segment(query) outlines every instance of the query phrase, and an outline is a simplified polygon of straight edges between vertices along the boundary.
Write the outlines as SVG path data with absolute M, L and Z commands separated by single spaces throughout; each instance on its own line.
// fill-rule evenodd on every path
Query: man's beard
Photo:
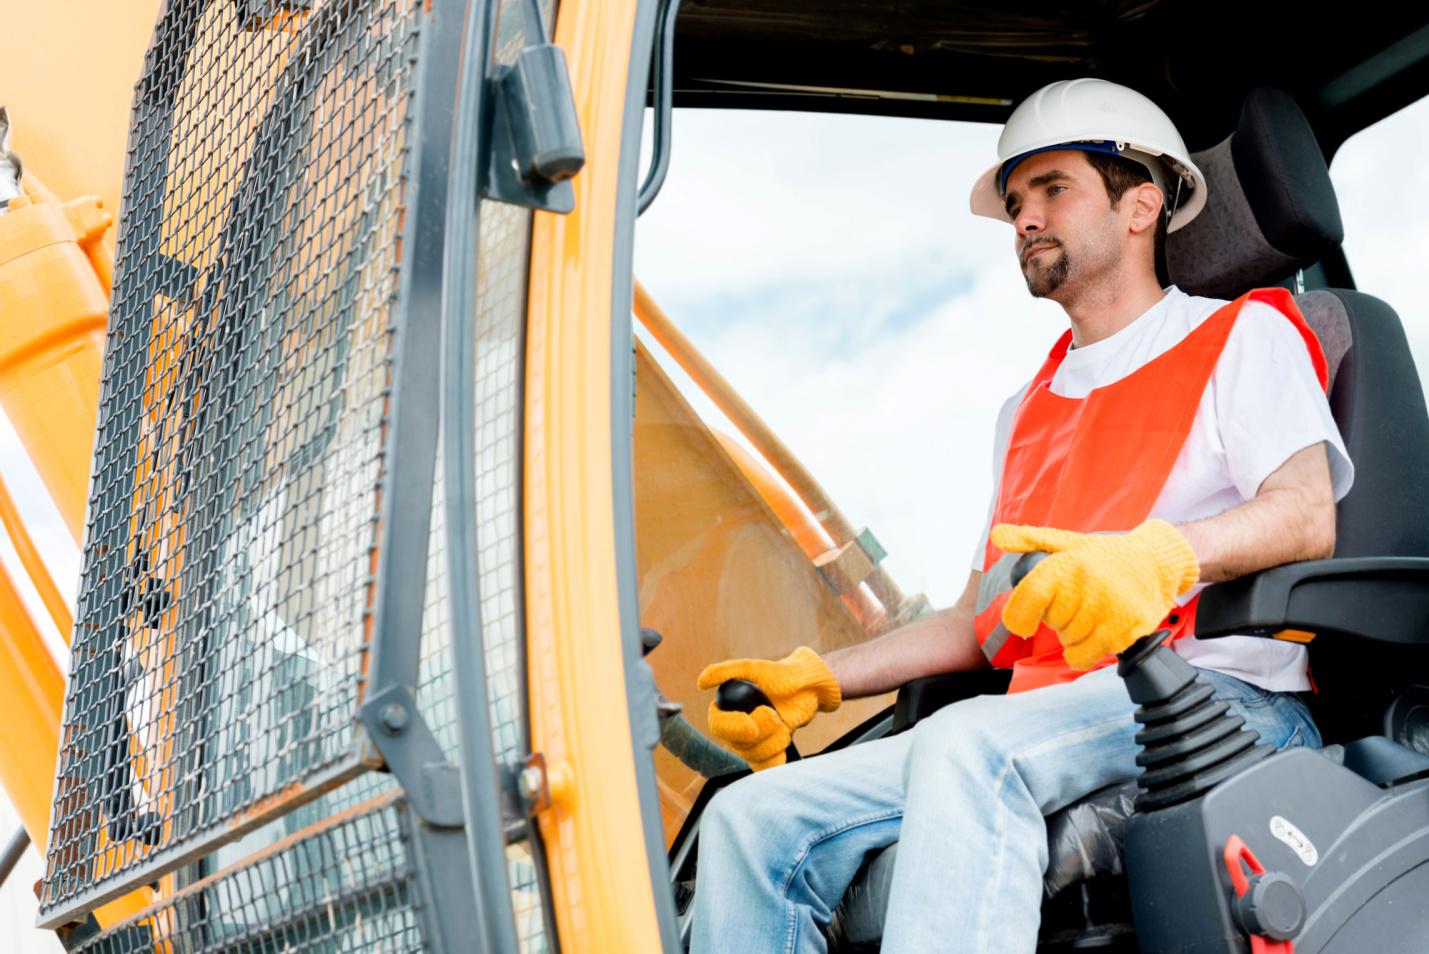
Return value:
M 1036 298 L 1046 297 L 1063 285 L 1069 276 L 1070 268 L 1069 256 L 1064 248 L 1057 245 L 1050 248 L 1061 250 L 1054 262 L 1040 268 L 1024 266 L 1024 276 L 1029 292 Z

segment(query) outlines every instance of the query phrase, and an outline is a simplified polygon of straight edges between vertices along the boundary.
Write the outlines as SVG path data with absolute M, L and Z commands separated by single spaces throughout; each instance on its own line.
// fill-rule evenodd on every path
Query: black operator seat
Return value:
M 1335 557 L 1278 567 L 1202 591 L 1197 618 L 1197 635 L 1273 634 L 1290 629 L 1317 634 L 1310 646 L 1312 672 L 1321 691 L 1312 707 L 1327 742 L 1344 743 L 1343 764 L 1379 785 L 1429 773 L 1429 757 L 1385 737 L 1359 738 L 1381 730 L 1380 715 L 1398 697 L 1396 717 L 1385 716 L 1383 726 L 1405 727 L 1407 712 L 1421 712 L 1429 725 L 1429 692 L 1413 687 L 1429 675 L 1429 496 L 1418 489 L 1422 475 L 1429 474 L 1429 415 L 1402 325 L 1392 308 L 1372 296 L 1346 289 L 1313 289 L 1295 300 L 1322 343 L 1329 367 L 1331 408 L 1356 469 L 1355 485 L 1338 507 Z M 1344 238 L 1339 209 L 1323 155 L 1303 112 L 1285 92 L 1262 88 L 1248 94 L 1236 130 L 1218 145 L 1192 156 L 1208 180 L 1208 205 L 1196 220 L 1168 237 L 1166 263 L 1171 280 L 1189 294 L 1232 299 L 1252 288 L 1284 283 L 1334 250 Z M 1110 942 L 1132 929 L 1114 903 L 1109 918 L 1088 917 L 1082 936 L 1049 941 L 1049 912 L 1075 892 L 1080 910 L 1096 909 L 1095 894 L 1118 880 L 1124 885 L 1120 840 L 1136 788 L 1133 782 L 1104 789 L 1048 818 L 1049 852 L 1042 942 L 1049 951 Z M 871 855 L 828 926 L 831 951 L 877 951 L 897 845 Z M 1008 673 L 988 670 L 919 679 L 900 690 L 891 731 L 902 731 L 940 707 L 970 696 L 1005 691 Z
M 1420 490 L 1429 466 L 1429 421 L 1422 388 L 1399 317 L 1384 301 L 1354 290 L 1328 288 L 1303 292 L 1295 300 L 1324 347 L 1331 370 L 1329 403 L 1356 471 L 1354 487 L 1338 505 L 1336 550 L 1332 559 L 1284 565 L 1206 589 L 1198 607 L 1197 632 L 1202 639 L 1233 633 L 1275 633 L 1290 629 L 1317 634 L 1310 646 L 1311 670 L 1321 691 L 1313 707 L 1327 742 L 1347 742 L 1379 727 L 1358 717 L 1368 710 L 1375 718 L 1408 685 L 1425 679 L 1429 645 L 1429 497 Z M 1190 293 L 1228 297 L 1255 285 L 1282 279 L 1330 250 L 1343 237 L 1339 213 L 1328 171 L 1309 126 L 1293 100 L 1282 92 L 1261 88 L 1248 97 L 1237 134 L 1208 153 L 1205 170 L 1214 210 L 1169 237 L 1167 254 L 1170 277 Z M 1221 258 L 1207 250 L 1234 246 L 1234 259 Z

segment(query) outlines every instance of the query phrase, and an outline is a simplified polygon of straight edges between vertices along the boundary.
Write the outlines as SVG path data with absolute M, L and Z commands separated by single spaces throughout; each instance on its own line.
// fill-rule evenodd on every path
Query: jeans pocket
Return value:
M 1201 678 L 1213 686 L 1215 698 L 1231 703 L 1240 708 L 1258 709 L 1268 707 L 1279 694 L 1262 688 L 1233 676 L 1213 670 L 1202 670 Z
M 1320 736 L 1307 709 L 1302 702 L 1289 693 L 1269 693 L 1265 704 L 1255 707 L 1246 707 L 1238 702 L 1247 727 L 1256 731 L 1263 742 L 1278 750 L 1296 747 L 1320 747 Z

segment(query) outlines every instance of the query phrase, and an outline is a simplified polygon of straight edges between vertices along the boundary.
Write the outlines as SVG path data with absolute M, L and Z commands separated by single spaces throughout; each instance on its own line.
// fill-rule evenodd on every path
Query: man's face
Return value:
M 1005 204 L 1015 228 L 1015 250 L 1029 291 L 1035 297 L 1049 297 L 1064 303 L 1089 281 L 1117 267 L 1121 260 L 1123 228 L 1116 210 L 1112 209 L 1103 179 L 1079 150 L 1058 150 L 1033 155 L 1016 166 L 1008 180 Z

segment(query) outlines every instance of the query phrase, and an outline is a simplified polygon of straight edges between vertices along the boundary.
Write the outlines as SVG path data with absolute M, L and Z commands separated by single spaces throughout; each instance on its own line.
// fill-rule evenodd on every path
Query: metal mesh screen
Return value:
M 515 770 L 530 750 L 526 714 L 520 504 L 521 445 L 525 319 L 531 219 L 530 210 L 483 200 L 476 267 L 474 436 L 476 523 L 481 623 L 494 756 L 498 764 Z M 551 949 L 554 931 L 548 923 L 541 868 L 541 852 L 534 826 L 527 827 L 524 841 L 508 845 L 507 866 L 517 938 L 523 954 L 539 954 Z M 493 60 L 498 64 L 511 64 L 528 40 L 522 32 L 521 0 L 501 0 Z M 545 24 L 554 23 L 554 1 L 541 0 Z
M 488 202 L 482 208 L 475 329 L 476 519 L 481 620 L 494 756 L 499 764 L 515 769 L 527 754 L 524 649 L 520 582 L 521 566 L 519 503 L 521 378 L 530 215 L 527 210 Z M 546 951 L 543 904 L 532 847 L 525 843 L 508 849 L 507 864 L 518 937 L 524 952 Z
M 85 954 L 150 954 L 157 949 L 179 952 L 346 952 L 350 951 L 415 952 L 428 950 L 417 904 L 414 868 L 406 852 L 405 815 L 399 802 L 385 798 L 288 838 L 248 863 L 204 879 L 135 918 L 84 942 L 76 951 Z
M 353 732 L 373 592 L 412 101 L 422 0 L 171 0 L 162 14 L 136 93 L 85 552 L 41 916 L 147 876 L 357 773 Z

